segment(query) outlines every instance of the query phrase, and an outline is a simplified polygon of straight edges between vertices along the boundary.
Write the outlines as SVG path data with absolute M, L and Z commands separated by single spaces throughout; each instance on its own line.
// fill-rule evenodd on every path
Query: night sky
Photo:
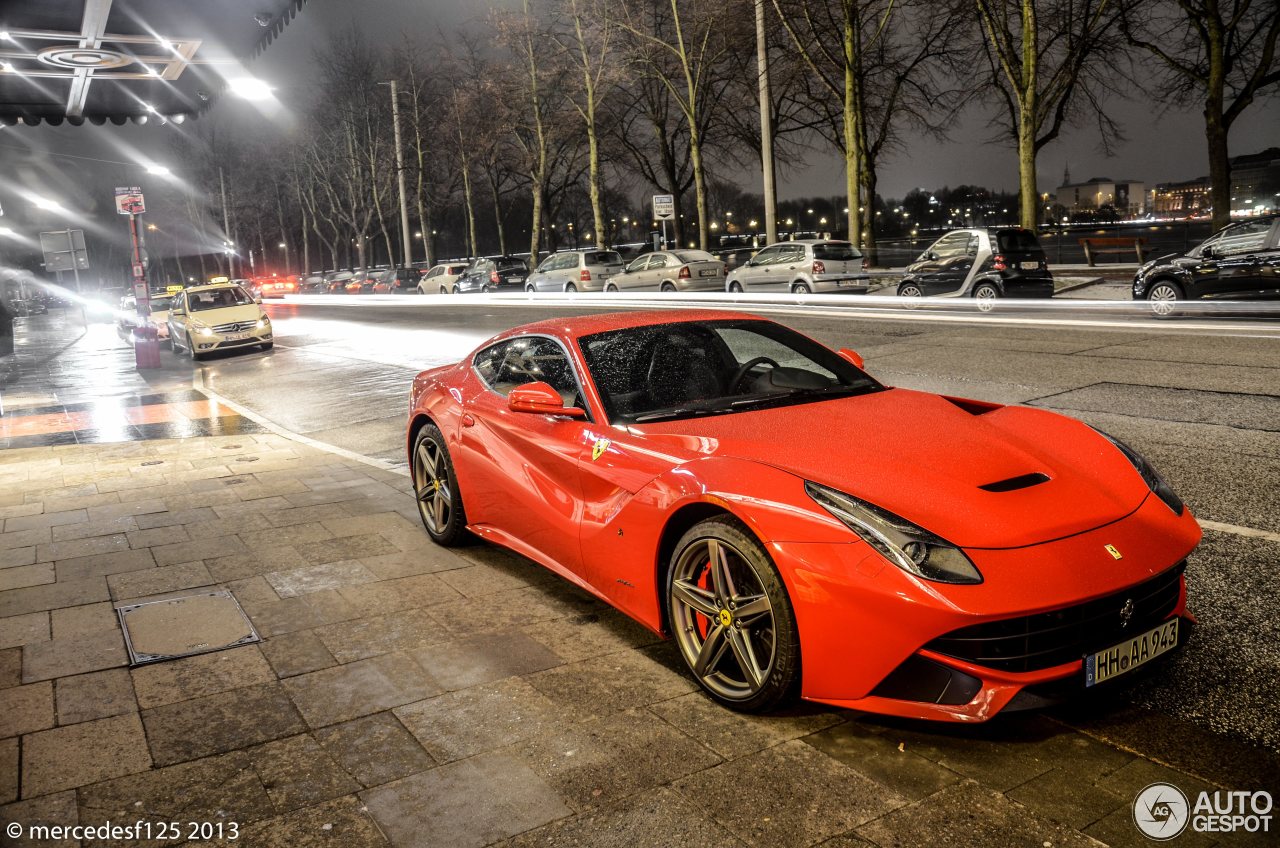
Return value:
M 1202 121 L 1197 109 L 1162 108 L 1137 98 L 1116 104 L 1115 112 L 1127 136 L 1110 159 L 1100 151 L 1092 128 L 1070 130 L 1040 154 L 1040 190 L 1051 191 L 1060 183 L 1065 164 L 1076 182 L 1095 176 L 1135 179 L 1149 183 L 1189 179 L 1206 174 Z M 471 0 L 312 0 L 253 69 L 255 73 L 277 87 L 281 101 L 316 95 L 308 81 L 311 57 L 332 33 L 349 32 L 357 18 L 369 41 L 398 47 L 406 36 L 421 40 L 424 51 L 438 30 L 447 32 L 495 5 Z M 1009 189 L 1016 188 L 1016 161 L 1013 149 L 990 140 L 996 135 L 976 106 L 963 114 L 948 142 L 920 138 L 882 164 L 879 190 L 884 197 L 900 197 L 913 187 L 931 188 L 966 183 Z M 156 160 L 164 160 L 171 127 L 43 127 L 9 127 L 0 132 L 0 160 L 34 165 L 41 150 L 118 159 L 131 148 L 151 153 Z M 812 154 L 808 164 L 783 170 L 779 188 L 784 198 L 832 193 L 832 186 L 843 185 L 843 165 L 837 157 Z M 1280 99 L 1254 104 L 1233 130 L 1232 154 L 1252 153 L 1280 142 Z M 24 182 L 34 181 L 46 189 L 75 191 L 76 178 L 60 173 L 61 168 L 25 167 L 17 177 Z M 253 107 L 227 98 L 201 120 L 227 121 L 233 112 Z M 759 192 L 758 183 L 749 180 L 743 188 Z M 28 155 L 16 154 L 14 147 L 29 149 Z M 287 124 L 288 114 L 271 116 Z

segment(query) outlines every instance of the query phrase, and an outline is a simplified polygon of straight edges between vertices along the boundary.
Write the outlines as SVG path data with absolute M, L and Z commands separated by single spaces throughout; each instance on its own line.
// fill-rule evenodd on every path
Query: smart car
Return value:
M 1049 298 L 1054 294 L 1054 280 L 1048 268 L 1047 258 L 1034 231 L 1020 228 L 958 229 L 947 233 L 931 245 L 906 271 L 897 288 L 897 295 L 904 297 L 972 297 L 978 300 L 980 309 L 989 310 L 997 298 Z
M 1138 451 L 1079 421 L 1052 412 L 889 387 L 868 373 L 853 350 L 833 351 L 786 327 L 745 313 L 679 310 L 563 318 L 514 328 L 485 342 L 462 362 L 421 372 L 411 386 L 406 445 L 417 507 L 429 538 L 449 547 L 476 535 L 537 562 L 674 641 L 693 678 L 720 704 L 742 711 L 770 710 L 796 697 L 853 709 L 917 718 L 976 722 L 1113 684 L 1182 645 L 1190 623 L 1183 570 L 1202 533 L 1190 511 Z

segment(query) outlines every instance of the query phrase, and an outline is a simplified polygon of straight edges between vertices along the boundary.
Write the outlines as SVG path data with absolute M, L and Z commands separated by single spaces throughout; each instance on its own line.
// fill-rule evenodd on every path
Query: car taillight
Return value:
M 860 269 L 865 271 L 867 267 L 866 262 L 866 258 L 864 257 L 860 259 Z
M 500 283 L 500 277 L 497 271 L 495 270 L 490 272 L 490 282 L 496 284 Z
M 689 279 L 691 276 L 690 270 L 688 266 L 684 266 L 679 270 L 678 277 L 681 279 Z
M 998 271 L 1002 271 L 1007 269 L 1006 258 L 1000 254 L 993 255 L 993 268 Z
M 819 260 L 814 260 L 812 263 L 812 274 L 821 274 L 825 273 L 825 264 Z
M 580 273 L 580 282 L 589 282 L 593 279 L 590 271 L 584 268 Z

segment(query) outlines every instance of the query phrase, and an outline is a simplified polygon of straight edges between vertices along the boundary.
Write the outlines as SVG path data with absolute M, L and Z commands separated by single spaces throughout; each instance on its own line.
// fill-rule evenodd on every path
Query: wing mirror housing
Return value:
M 1208 260 L 1217 258 L 1216 252 L 1213 245 L 1205 245 L 1201 251 L 1201 258 Z
M 864 369 L 865 367 L 863 358 L 860 354 L 853 350 L 848 348 L 841 348 L 838 352 L 841 357 L 855 366 L 860 369 Z
M 585 410 L 574 407 L 566 407 L 560 394 L 546 382 L 535 382 L 515 387 L 508 395 L 508 408 L 514 412 L 560 415 L 578 419 L 586 418 Z

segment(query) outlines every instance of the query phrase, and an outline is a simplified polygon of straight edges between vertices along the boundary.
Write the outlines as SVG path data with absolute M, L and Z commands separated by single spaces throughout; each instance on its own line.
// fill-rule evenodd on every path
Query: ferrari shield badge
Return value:
M 1116 560 L 1122 559 L 1122 553 L 1114 546 L 1109 544 L 1105 546 L 1106 551 Z
M 598 460 L 601 455 L 603 455 L 610 445 L 610 440 L 603 438 L 596 440 L 593 445 L 592 452 L 592 462 Z

